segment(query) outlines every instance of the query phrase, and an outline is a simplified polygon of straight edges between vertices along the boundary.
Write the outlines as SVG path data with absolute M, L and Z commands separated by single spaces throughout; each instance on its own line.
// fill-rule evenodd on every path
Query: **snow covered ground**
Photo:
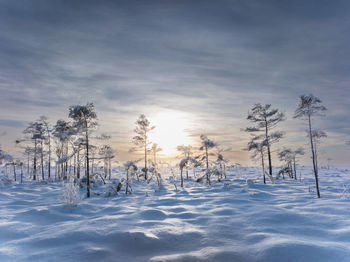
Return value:
M 258 174 L 258 169 L 251 168 L 231 171 L 226 181 L 209 186 L 191 181 L 185 181 L 184 189 L 175 190 L 174 185 L 165 180 L 163 189 L 158 189 L 156 183 L 137 182 L 133 184 L 134 195 L 126 195 L 122 193 L 114 197 L 104 197 L 107 185 L 94 188 L 90 199 L 83 199 L 77 207 L 70 208 L 61 203 L 62 183 L 36 184 L 27 182 L 23 184 L 0 185 L 0 262 L 13 261 L 270 261 L 330 261 L 335 262 L 350 261 L 350 188 L 350 172 L 343 168 L 334 168 L 320 171 L 321 199 L 315 197 L 313 178 L 310 169 L 302 168 L 303 178 L 302 182 L 289 179 L 276 181 L 276 184 L 263 185 Z M 81 190 L 82 197 L 86 191 Z

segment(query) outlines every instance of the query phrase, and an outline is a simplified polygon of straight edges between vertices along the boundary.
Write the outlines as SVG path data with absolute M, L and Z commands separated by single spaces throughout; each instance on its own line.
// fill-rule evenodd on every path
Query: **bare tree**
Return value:
M 126 185 L 125 194 L 132 193 L 132 189 L 131 185 L 132 181 L 132 175 L 136 175 L 137 177 L 136 170 L 137 172 L 137 167 L 134 162 L 130 161 L 127 161 L 124 165 L 126 172 Z
M 107 176 L 108 175 L 110 181 L 111 177 L 111 159 L 115 157 L 115 151 L 110 147 L 112 146 L 107 145 L 103 145 L 100 149 L 99 153 L 102 157 L 104 161 L 104 167 L 105 179 Z
M 298 155 L 303 155 L 305 154 L 304 149 L 300 147 L 300 148 L 297 149 L 292 151 L 292 157 L 293 165 L 294 175 L 294 179 L 297 180 L 297 174 L 296 167 L 297 159 Z
M 252 138 L 250 142 L 249 140 L 246 150 L 254 152 L 252 153 L 254 154 L 250 157 L 253 159 L 260 157 L 262 170 L 264 184 L 266 184 L 265 167 L 265 162 L 264 157 L 266 145 L 266 141 L 264 140 L 261 142 L 256 141 L 256 139 Z
M 293 156 L 292 150 L 288 148 L 284 148 L 283 150 L 278 153 L 278 154 L 280 161 L 284 161 L 286 164 L 286 166 L 279 172 L 283 174 L 283 180 L 284 178 L 284 173 L 288 173 L 290 177 L 294 178 L 293 177 L 294 173 L 292 164 L 293 158 L 292 154 Z
M 148 139 L 149 132 L 155 128 L 155 126 L 151 126 L 151 124 L 145 115 L 141 114 L 137 120 L 135 124 L 136 124 L 136 129 L 135 127 L 134 131 L 137 135 L 133 137 L 133 141 L 134 145 L 144 151 L 144 167 L 142 171 L 144 172 L 145 180 L 147 180 L 147 170 L 148 172 L 147 163 L 147 157 L 148 147 L 151 143 Z
M 179 165 L 180 169 L 180 179 L 181 187 L 183 187 L 183 169 L 188 165 L 189 159 L 190 158 L 184 158 L 180 161 Z
M 312 156 L 313 167 L 315 179 L 317 194 L 318 198 L 320 198 L 320 194 L 318 178 L 317 155 L 315 144 L 315 137 L 313 136 L 313 132 L 312 117 L 317 116 L 323 116 L 322 112 L 327 111 L 326 107 L 321 104 L 323 102 L 319 99 L 311 94 L 309 95 L 304 95 L 300 96 L 298 107 L 295 111 L 294 118 L 305 118 L 308 123 L 308 135 L 310 140 L 310 144 Z
M 85 137 L 86 155 L 85 153 L 86 163 L 86 168 L 87 188 L 87 196 L 89 199 L 90 195 L 90 185 L 89 162 L 89 132 L 98 125 L 96 121 L 97 117 L 94 107 L 93 103 L 88 103 L 84 106 L 79 105 L 71 106 L 69 109 L 69 117 L 73 119 L 74 121 L 73 125 L 80 131 L 84 133 Z
M 278 131 L 272 132 L 271 131 L 278 123 L 285 120 L 284 114 L 277 109 L 272 109 L 270 104 L 262 105 L 259 103 L 254 105 L 252 109 L 248 113 L 247 120 L 251 121 L 251 122 L 256 124 L 255 126 L 246 128 L 244 131 L 254 133 L 259 133 L 252 139 L 257 140 L 264 140 L 266 144 L 269 166 L 269 175 L 272 176 L 272 168 L 271 149 L 271 145 L 279 140 L 283 137 L 283 133 Z
M 189 160 L 192 160 L 193 152 L 193 147 L 190 145 L 180 145 L 178 146 L 177 147 L 177 152 L 178 150 L 181 154 L 181 157 L 183 157 L 183 159 L 187 159 L 189 161 L 185 161 L 184 164 L 183 168 L 186 167 L 186 179 L 188 179 L 188 170 L 191 163 L 194 170 L 193 164 L 194 162 Z
M 226 163 L 229 161 L 225 159 L 223 155 L 219 149 L 219 153 L 217 155 L 216 165 L 218 166 L 217 172 L 216 172 L 218 177 L 218 181 L 221 181 L 223 175 L 226 180 Z
M 153 143 L 151 150 L 151 151 L 153 155 L 153 157 L 154 165 L 157 166 L 157 153 L 163 150 L 163 149 L 159 147 L 157 143 Z

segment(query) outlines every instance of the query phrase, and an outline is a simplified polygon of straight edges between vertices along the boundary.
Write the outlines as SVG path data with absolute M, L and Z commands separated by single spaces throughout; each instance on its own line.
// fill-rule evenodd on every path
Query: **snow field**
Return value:
M 350 261 L 350 198 L 346 188 L 350 183 L 350 172 L 345 169 L 320 170 L 321 199 L 316 198 L 311 170 L 307 167 L 301 170 L 303 177 L 302 182 L 289 179 L 276 181 L 276 184 L 263 185 L 258 172 L 254 167 L 240 170 L 231 170 L 226 181 L 215 183 L 210 187 L 205 184 L 185 180 L 184 189 L 179 188 L 176 192 L 173 184 L 165 179 L 163 188 L 159 189 L 155 181 L 149 184 L 142 181 L 133 183 L 134 194 L 126 195 L 122 192 L 116 197 L 105 197 L 104 193 L 109 185 L 100 185 L 92 188 L 92 197 L 88 199 L 84 198 L 77 207 L 70 207 L 62 204 L 59 199 L 63 196 L 62 183 L 33 183 L 0 185 L 0 261 L 194 261 L 345 261 Z M 121 173 L 113 176 L 121 178 Z M 86 192 L 81 188 L 81 196 Z

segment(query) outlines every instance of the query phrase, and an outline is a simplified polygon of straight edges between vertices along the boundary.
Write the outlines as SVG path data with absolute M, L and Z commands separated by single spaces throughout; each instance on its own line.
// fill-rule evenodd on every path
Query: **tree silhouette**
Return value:
M 245 130 L 246 132 L 257 133 L 260 135 L 254 135 L 253 140 L 259 141 L 265 141 L 267 151 L 269 166 L 269 175 L 272 176 L 272 168 L 271 149 L 271 145 L 279 140 L 283 137 L 283 133 L 278 131 L 272 132 L 271 133 L 271 129 L 275 127 L 278 123 L 285 120 L 284 114 L 277 109 L 272 109 L 270 104 L 262 105 L 259 103 L 254 105 L 252 109 L 248 113 L 247 120 L 251 121 L 251 122 L 257 124 L 252 127 L 247 127 Z
M 79 105 L 71 106 L 69 109 L 69 117 L 73 119 L 74 121 L 73 125 L 78 130 L 84 133 L 85 135 L 86 157 L 86 168 L 87 188 L 87 196 L 89 199 L 90 195 L 90 187 L 89 164 L 89 132 L 92 128 L 96 127 L 97 123 L 96 121 L 97 115 L 96 115 L 93 103 L 88 103 L 84 106 Z
M 300 96 L 298 107 L 295 111 L 294 118 L 302 118 L 306 120 L 308 124 L 308 135 L 309 137 L 312 156 L 313 167 L 315 179 L 317 194 L 318 198 L 320 198 L 320 194 L 318 177 L 317 154 L 315 140 L 316 139 L 313 128 L 312 121 L 312 117 L 317 116 L 323 116 L 322 112 L 327 111 L 326 107 L 321 104 L 322 102 L 320 99 L 311 94 L 309 95 L 304 95 Z
M 133 141 L 134 145 L 144 151 L 144 166 L 143 170 L 145 178 L 146 181 L 147 179 L 147 170 L 148 172 L 147 163 L 147 157 L 148 147 L 151 143 L 148 139 L 148 133 L 156 127 L 151 125 L 149 121 L 146 117 L 145 115 L 141 114 L 135 123 L 136 125 L 136 129 L 135 127 L 134 131 L 137 135 L 133 137 Z

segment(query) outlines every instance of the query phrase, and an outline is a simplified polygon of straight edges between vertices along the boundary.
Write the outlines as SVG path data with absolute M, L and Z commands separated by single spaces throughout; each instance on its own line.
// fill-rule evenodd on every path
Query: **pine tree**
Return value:
M 85 144 L 86 150 L 85 154 L 86 162 L 86 169 L 87 189 L 87 196 L 89 199 L 90 195 L 90 185 L 89 162 L 89 147 L 90 149 L 89 140 L 89 132 L 98 125 L 96 121 L 97 117 L 93 103 L 88 103 L 84 106 L 79 105 L 71 106 L 69 109 L 69 117 L 73 119 L 74 121 L 73 126 L 78 130 L 83 133 L 84 133 L 85 139 Z
M 251 121 L 251 122 L 256 124 L 255 126 L 246 128 L 245 131 L 247 132 L 256 133 L 260 134 L 254 136 L 253 139 L 257 141 L 265 141 L 267 152 L 269 167 L 269 175 L 272 176 L 272 168 L 271 145 L 278 141 L 283 137 L 283 133 L 278 131 L 272 132 L 271 133 L 271 129 L 275 127 L 278 123 L 285 120 L 284 114 L 277 109 L 272 109 L 270 104 L 262 105 L 259 103 L 254 105 L 252 109 L 248 113 L 247 120 Z
M 145 180 L 147 180 L 147 174 L 148 170 L 147 165 L 147 158 L 148 148 L 151 143 L 149 140 L 149 132 L 155 128 L 155 126 L 151 126 L 151 122 L 147 119 L 145 115 L 141 114 L 137 120 L 135 124 L 136 124 L 136 129 L 135 127 L 134 131 L 137 135 L 133 137 L 133 141 L 134 145 L 144 151 L 144 167 L 143 169 Z
M 317 154 L 315 142 L 315 136 L 313 135 L 313 131 L 312 117 L 317 116 L 323 116 L 322 112 L 327 111 L 326 107 L 321 104 L 322 102 L 320 99 L 311 94 L 309 95 L 304 95 L 300 96 L 298 107 L 295 111 L 294 118 L 302 118 L 306 120 L 308 124 L 308 135 L 310 143 L 312 157 L 313 167 L 314 174 L 317 193 L 318 198 L 320 198 L 320 194 L 318 177 Z

